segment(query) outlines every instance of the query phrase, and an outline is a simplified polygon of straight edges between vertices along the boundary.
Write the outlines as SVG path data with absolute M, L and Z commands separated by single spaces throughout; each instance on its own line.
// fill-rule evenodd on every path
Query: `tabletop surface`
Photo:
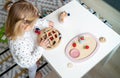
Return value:
M 62 36 L 62 38 L 60 44 L 54 49 L 46 51 L 43 55 L 46 59 L 52 66 L 56 71 L 62 78 L 79 78 L 83 76 L 98 63 L 106 56 L 116 47 L 120 44 L 120 36 L 114 31 L 106 25 L 100 20 L 95 16 L 88 11 L 88 10 L 83 7 L 75 0 L 73 0 L 64 6 L 60 8 L 44 18 L 45 19 L 53 21 L 55 25 L 55 28 L 59 30 L 61 32 Z M 99 40 L 100 37 L 104 37 L 106 38 L 106 42 L 104 43 L 100 43 L 99 41 L 99 47 L 96 53 L 92 56 L 86 60 L 78 63 L 72 62 L 67 56 L 66 58 L 65 52 L 65 48 L 69 41 L 74 37 L 81 33 L 89 33 L 93 34 L 96 38 L 97 39 Z M 70 13 L 70 16 L 65 19 L 67 20 L 63 23 L 60 23 L 58 19 L 58 15 L 64 11 Z M 71 64 L 72 66 L 73 67 L 68 67 L 68 64 Z

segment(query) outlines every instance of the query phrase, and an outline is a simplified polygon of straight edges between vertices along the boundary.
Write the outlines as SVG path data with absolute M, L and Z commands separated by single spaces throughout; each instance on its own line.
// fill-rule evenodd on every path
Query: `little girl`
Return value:
M 35 33 L 35 29 L 39 29 L 38 28 L 42 29 L 46 27 L 51 27 L 53 26 L 53 22 L 48 21 L 41 19 L 39 19 L 38 12 L 37 8 L 30 3 L 24 0 L 20 0 L 14 3 L 10 2 L 11 3 L 12 3 L 9 9 L 8 15 L 6 23 L 6 35 L 9 41 L 9 47 L 15 61 L 18 65 L 29 70 L 29 78 L 36 78 L 36 71 L 37 67 L 36 63 L 40 58 L 45 50 L 45 49 L 49 44 L 49 42 L 47 40 L 39 42 L 38 40 L 37 42 L 37 34 Z M 5 5 L 7 6 L 8 5 L 9 7 L 9 4 Z M 40 76 L 39 78 L 41 78 Z

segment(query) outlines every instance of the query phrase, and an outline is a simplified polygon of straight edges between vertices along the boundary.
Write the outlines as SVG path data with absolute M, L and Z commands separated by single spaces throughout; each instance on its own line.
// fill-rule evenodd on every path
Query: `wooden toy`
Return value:
M 75 62 L 79 62 L 86 59 L 87 58 L 93 55 L 98 48 L 99 45 L 97 40 L 92 34 L 88 33 L 84 33 L 80 34 L 71 39 L 70 42 L 68 42 L 67 46 L 66 44 L 65 52 L 66 56 L 72 61 Z M 85 41 L 81 43 L 80 44 L 81 41 Z
M 72 63 L 68 63 L 67 66 L 68 68 L 72 68 L 73 66 L 73 64 Z
M 66 11 L 64 11 L 60 13 L 59 18 L 59 20 L 62 24 L 64 22 L 66 17 L 71 15 L 69 14 L 71 13 L 67 13 Z
M 99 41 L 103 43 L 106 42 L 106 38 L 105 37 L 101 37 L 100 36 Z
M 38 34 L 38 39 L 39 39 L 41 40 L 39 41 L 48 39 L 50 45 L 46 47 L 48 48 L 46 49 L 52 49 L 56 47 L 56 45 L 57 47 L 61 40 L 61 36 L 62 37 L 60 32 L 56 29 L 54 28 L 49 27 L 47 28 L 46 28 L 42 30 L 41 31 L 39 35 Z
M 82 37 L 78 37 L 78 41 L 81 45 L 82 44 L 85 42 L 84 36 L 80 36 Z

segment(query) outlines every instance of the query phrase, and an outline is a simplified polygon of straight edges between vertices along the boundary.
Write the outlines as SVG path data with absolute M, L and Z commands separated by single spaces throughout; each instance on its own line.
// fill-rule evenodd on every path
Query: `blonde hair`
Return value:
M 23 30 L 23 26 L 22 28 L 21 24 L 28 24 L 26 25 L 33 23 L 34 20 L 38 18 L 38 14 L 37 16 L 38 11 L 37 8 L 30 3 L 24 0 L 20 0 L 22 1 L 18 1 L 14 3 L 13 4 L 10 8 L 9 12 L 8 13 L 8 17 L 6 23 L 6 28 L 5 26 L 6 30 L 6 35 L 9 39 L 14 40 L 19 36 L 21 36 L 26 32 L 24 31 Z

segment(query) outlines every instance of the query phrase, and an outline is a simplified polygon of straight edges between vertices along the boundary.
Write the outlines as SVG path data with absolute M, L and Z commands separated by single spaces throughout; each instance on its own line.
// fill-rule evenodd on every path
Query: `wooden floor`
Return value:
M 107 57 L 98 64 L 86 74 L 83 78 L 120 78 L 120 60 L 119 62 L 120 57 L 119 59 L 120 53 L 120 46 L 119 49 L 117 51 L 106 65 L 103 65 L 104 61 Z M 102 0 L 82 0 L 85 4 L 93 9 L 103 17 L 108 20 L 109 23 L 113 26 L 113 30 L 115 30 L 119 35 L 120 33 L 120 12 L 119 12 L 109 5 Z M 56 74 L 57 73 L 52 72 L 45 78 L 58 78 Z

